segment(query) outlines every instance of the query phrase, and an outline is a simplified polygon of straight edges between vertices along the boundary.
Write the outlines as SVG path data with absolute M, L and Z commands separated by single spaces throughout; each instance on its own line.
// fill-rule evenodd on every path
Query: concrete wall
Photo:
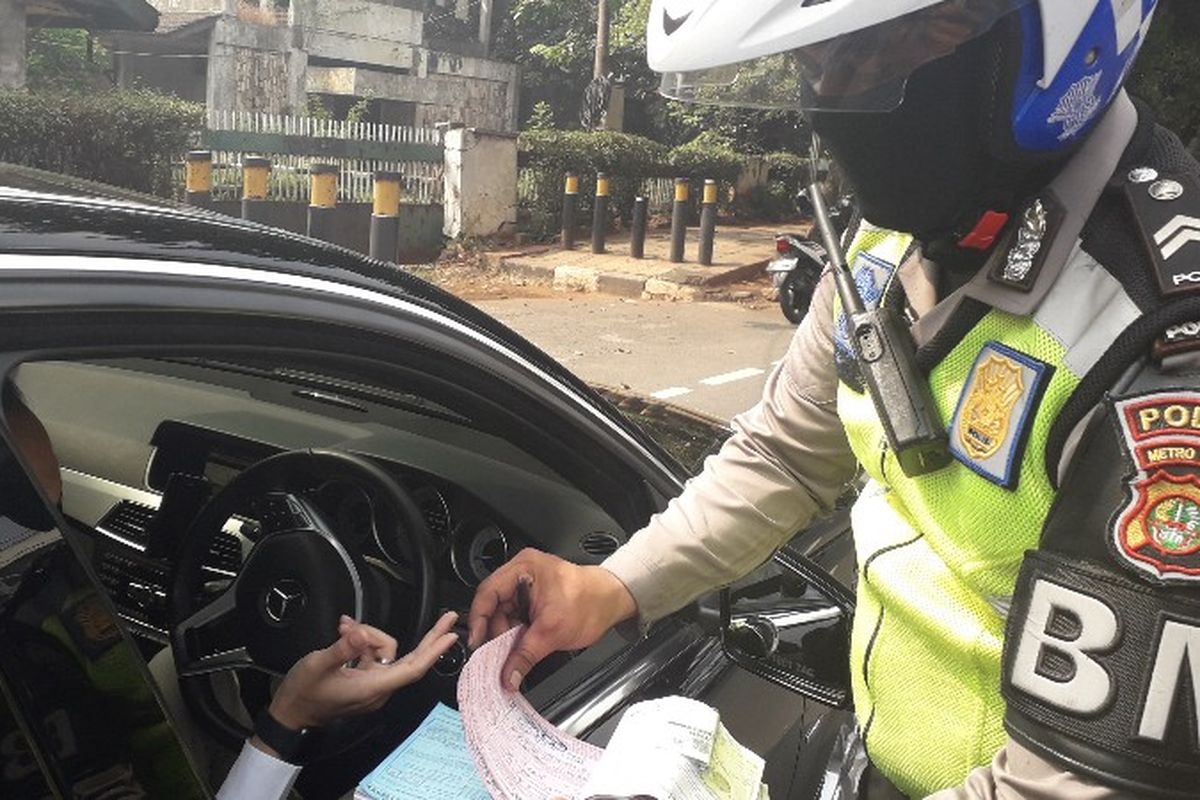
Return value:
M 242 21 L 235 17 L 223 16 L 216 21 L 211 39 L 206 97 L 209 109 L 228 109 L 279 114 L 299 113 L 306 105 L 305 80 L 307 53 L 293 46 L 292 30 L 285 26 L 271 26 Z
M 403 204 L 401 208 L 399 263 L 428 263 L 437 257 L 443 246 L 443 207 Z M 333 243 L 365 254 L 369 252 L 369 229 L 372 204 L 340 204 L 337 208 L 337 220 L 334 227 Z M 269 202 L 264 207 L 264 217 L 270 225 L 304 235 L 307 229 L 307 204 L 300 202 Z M 214 204 L 214 210 L 237 217 L 241 214 L 241 201 L 222 201 Z
M 420 60 L 418 73 L 409 75 L 352 66 L 309 66 L 306 85 L 307 92 L 375 98 L 415 104 L 413 124 L 419 127 L 432 127 L 438 123 L 451 122 L 481 129 L 515 132 L 517 126 L 519 71 L 515 65 L 483 59 L 424 52 Z
M 0 89 L 19 88 L 24 87 L 26 79 L 26 13 L 23 3 L 18 0 L 0 0 Z
M 460 128 L 447 131 L 445 139 L 444 202 L 445 212 L 444 233 L 449 238 L 489 236 L 515 228 L 517 217 L 517 143 L 515 135 Z
M 423 13 L 418 10 L 370 0 L 294 0 L 290 9 L 291 20 L 302 39 L 297 43 L 315 58 L 327 58 L 411 70 L 415 64 L 414 47 L 421 45 L 423 34 Z

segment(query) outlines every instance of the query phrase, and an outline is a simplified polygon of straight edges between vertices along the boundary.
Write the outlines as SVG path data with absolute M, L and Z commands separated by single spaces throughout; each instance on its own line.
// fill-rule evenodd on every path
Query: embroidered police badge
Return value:
M 1111 543 L 1123 562 L 1161 581 L 1200 581 L 1200 393 L 1181 391 L 1148 395 L 1115 401 L 1116 417 L 1136 470 L 1128 485 L 1129 502 L 1118 514 L 1112 530 Z
M 1005 488 L 1015 488 L 1019 475 L 1019 466 L 1036 408 L 1052 370 L 1049 365 L 997 342 L 987 342 L 978 356 L 960 398 L 950 429 L 950 449 L 955 458 L 983 477 Z

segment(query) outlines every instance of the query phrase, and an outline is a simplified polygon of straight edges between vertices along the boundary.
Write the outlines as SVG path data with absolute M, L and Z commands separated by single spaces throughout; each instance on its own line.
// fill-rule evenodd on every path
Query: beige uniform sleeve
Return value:
M 816 515 L 829 510 L 854 472 L 855 461 L 836 413 L 837 376 L 833 353 L 833 281 L 828 273 L 819 283 L 808 315 L 798 329 L 785 358 L 768 378 L 761 402 L 733 420 L 734 434 L 717 454 L 707 460 L 701 474 L 690 481 L 682 494 L 603 564 L 626 585 L 638 604 L 640 622 L 644 625 L 670 613 L 704 593 L 739 578 L 758 566 Z
M 942 791 L 929 796 L 926 800 L 1064 800 L 1121 800 L 1135 797 L 1130 792 L 1105 787 L 1077 774 L 1063 770 L 1011 740 L 994 758 L 990 766 L 973 771 L 962 786 Z

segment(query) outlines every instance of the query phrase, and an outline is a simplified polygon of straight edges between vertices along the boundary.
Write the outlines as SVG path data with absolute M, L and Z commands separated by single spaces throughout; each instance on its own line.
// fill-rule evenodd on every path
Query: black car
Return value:
M 6 517 L 0 527 L 0 797 L 204 797 L 214 790 L 276 678 L 301 654 L 329 643 L 330 621 L 348 609 L 411 643 L 443 607 L 466 611 L 478 582 L 520 548 L 533 546 L 581 563 L 598 563 L 679 492 L 690 473 L 645 431 L 671 431 L 694 461 L 721 432 L 701 421 L 627 399 L 624 413 L 523 339 L 477 309 L 391 266 L 280 231 L 1 166 L 0 197 L 0 368 L 45 426 L 62 467 L 63 499 L 48 533 Z M 736 737 L 766 757 L 773 798 L 815 797 L 846 716 L 844 688 L 852 556 L 845 516 L 837 515 L 803 536 L 803 550 L 790 550 L 735 587 L 723 607 L 715 595 L 661 622 L 640 640 L 613 633 L 589 650 L 552 657 L 528 677 L 528 695 L 547 717 L 570 732 L 602 744 L 626 704 L 651 697 L 680 693 L 712 703 Z M 380 713 L 323 731 L 319 758 L 304 770 L 296 790 L 304 797 L 340 797 L 408 734 L 438 700 L 452 705 L 464 651 L 448 655 L 424 681 L 397 694 Z M 35 496 L 6 424 L 0 455 L 0 513 L 13 516 L 12 498 Z M 314 531 L 334 546 L 314 547 Z

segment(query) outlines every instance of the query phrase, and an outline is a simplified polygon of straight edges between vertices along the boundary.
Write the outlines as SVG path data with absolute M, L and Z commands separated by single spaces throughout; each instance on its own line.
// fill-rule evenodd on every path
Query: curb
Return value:
M 490 261 L 499 270 L 510 275 L 550 285 L 557 291 L 597 293 L 636 299 L 661 299 L 684 302 L 725 299 L 724 286 L 762 273 L 768 260 L 742 265 L 709 277 L 685 268 L 672 271 L 661 277 L 650 277 L 614 272 L 602 272 L 594 268 L 563 265 L 552 267 L 529 263 L 521 258 L 529 253 L 499 255 Z

